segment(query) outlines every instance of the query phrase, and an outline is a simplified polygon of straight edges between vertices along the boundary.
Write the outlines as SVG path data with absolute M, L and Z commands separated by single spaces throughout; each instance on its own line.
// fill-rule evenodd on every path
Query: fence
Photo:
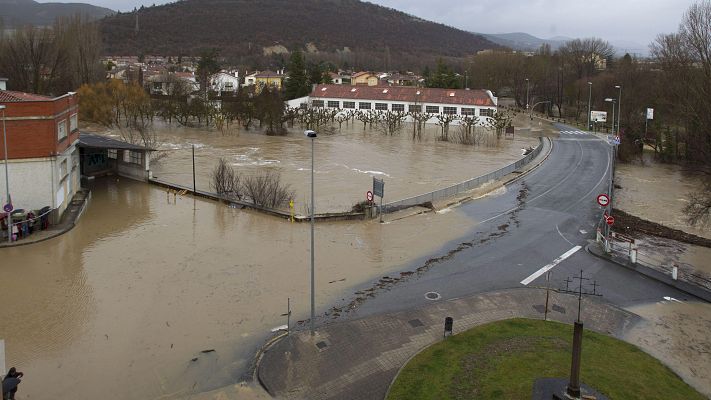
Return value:
M 519 160 L 500 169 L 486 174 L 457 184 L 452 186 L 427 193 L 388 203 L 383 205 L 384 212 L 388 213 L 410 207 L 448 198 L 473 189 L 478 187 L 490 181 L 498 179 L 511 173 L 526 165 L 532 160 L 540 154 L 544 146 L 544 138 L 539 138 L 540 142 L 538 146 L 531 152 Z

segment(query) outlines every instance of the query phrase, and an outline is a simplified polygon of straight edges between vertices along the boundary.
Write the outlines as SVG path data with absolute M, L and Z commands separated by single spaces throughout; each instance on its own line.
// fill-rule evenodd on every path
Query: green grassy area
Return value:
M 534 320 L 514 319 L 485 325 L 451 337 L 426 349 L 411 360 L 402 371 L 391 389 L 388 400 L 447 399 L 526 399 L 531 398 L 534 380 L 540 377 L 569 377 L 572 343 L 572 325 Z M 582 381 L 614 400 L 629 399 L 684 399 L 684 400 L 705 398 L 685 383 L 674 373 L 658 361 L 636 347 L 616 339 L 584 330 L 581 377 Z

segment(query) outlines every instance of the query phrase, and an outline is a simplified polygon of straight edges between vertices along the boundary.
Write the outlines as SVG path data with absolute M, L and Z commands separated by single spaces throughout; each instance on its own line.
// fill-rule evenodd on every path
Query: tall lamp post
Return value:
M 527 78 L 525 79 L 526 83 L 526 110 L 530 109 L 529 108 L 529 79 Z
M 591 105 L 592 82 L 587 82 L 589 86 L 589 99 L 588 103 L 587 122 L 587 130 L 589 131 L 590 129 Z
M 9 184 L 9 164 L 8 160 L 7 139 L 5 116 L 6 105 L 0 105 L 0 110 L 2 110 L 3 124 L 3 136 L 4 152 L 5 170 L 5 174 L 6 194 L 7 204 L 11 206 L 12 203 L 11 198 Z M 12 233 L 11 212 L 11 208 L 7 213 L 8 238 L 8 242 L 12 242 Z
M 311 214 L 311 275 L 310 273 L 311 280 L 311 306 L 310 329 L 311 336 L 315 334 L 315 275 L 314 268 L 315 262 L 314 251 L 315 253 L 314 244 L 314 225 L 315 227 L 314 212 L 314 141 L 317 136 L 316 132 L 312 130 L 306 130 L 304 133 L 307 137 L 311 139 Z
M 620 85 L 616 85 L 615 88 L 619 89 L 618 99 L 617 104 L 618 109 L 617 118 L 617 125 L 616 136 L 619 136 L 620 127 L 621 111 L 621 98 L 622 86 Z
M 607 98 L 606 97 L 605 102 L 611 102 L 612 104 L 612 119 L 613 125 L 612 134 L 615 135 L 615 115 L 616 99 L 612 98 Z

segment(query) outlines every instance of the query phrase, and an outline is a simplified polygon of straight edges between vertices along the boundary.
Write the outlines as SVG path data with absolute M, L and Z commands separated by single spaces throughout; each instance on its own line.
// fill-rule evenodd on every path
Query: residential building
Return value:
M 342 85 L 342 84 L 349 85 L 351 84 L 351 75 L 347 74 L 330 72 L 329 74 L 332 82 L 333 84 L 337 84 Z
M 281 90 L 283 84 L 284 76 L 283 70 L 277 72 L 269 71 L 265 71 L 258 73 L 254 74 L 255 88 L 255 93 L 259 93 L 263 88 L 268 87 L 272 87 Z
M 363 72 L 354 73 L 351 78 L 351 85 L 357 85 L 376 86 L 380 84 L 380 80 L 379 75 L 373 72 L 369 71 L 361 71 Z
M 6 78 L 0 77 L 0 90 L 6 90 L 6 83 L 8 79 Z
M 77 191 L 80 187 L 79 152 L 76 145 L 79 137 L 78 122 L 78 96 L 72 92 L 55 98 L 28 93 L 2 90 L 0 94 L 0 105 L 5 105 L 4 118 L 9 160 L 8 171 L 11 195 L 15 209 L 34 210 L 50 207 L 53 211 L 52 219 L 58 220 Z M 6 191 L 5 179 L 0 179 L 0 192 L 3 198 Z M 5 158 L 4 150 L 0 145 L 0 160 Z M 0 172 L 4 177 L 5 167 L 3 162 Z
M 422 77 L 412 74 L 405 74 L 393 73 L 385 76 L 383 80 L 389 85 L 394 86 L 416 86 L 422 81 Z
M 410 112 L 418 112 L 430 114 L 434 117 L 427 122 L 437 122 L 436 115 L 447 114 L 461 116 L 475 116 L 479 118 L 479 123 L 484 125 L 496 112 L 498 99 L 488 90 L 421 88 L 406 86 L 348 86 L 332 85 L 317 85 L 307 99 L 296 99 L 293 104 L 289 102 L 289 106 L 296 107 L 305 102 L 310 107 L 322 107 L 342 110 Z
M 198 90 L 199 86 L 193 73 L 189 72 L 176 72 L 174 73 L 161 73 L 144 78 L 145 88 L 153 95 L 173 95 L 175 92 L 177 84 L 183 84 L 188 92 L 191 93 Z
M 213 74 L 210 78 L 210 88 L 211 90 L 221 94 L 224 93 L 229 93 L 233 94 L 237 92 L 239 88 L 240 84 L 240 80 L 238 71 L 231 73 L 223 71 Z

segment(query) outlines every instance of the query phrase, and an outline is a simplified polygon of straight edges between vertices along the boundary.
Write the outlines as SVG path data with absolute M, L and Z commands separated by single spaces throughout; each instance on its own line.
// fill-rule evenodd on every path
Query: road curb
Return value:
M 598 244 L 593 242 L 588 244 L 585 248 L 587 252 L 597 257 L 613 263 L 633 271 L 664 284 L 665 284 L 704 301 L 711 302 L 711 292 L 692 284 L 677 280 L 673 280 L 672 277 L 654 269 L 641 265 L 628 262 L 624 262 L 603 253 Z

